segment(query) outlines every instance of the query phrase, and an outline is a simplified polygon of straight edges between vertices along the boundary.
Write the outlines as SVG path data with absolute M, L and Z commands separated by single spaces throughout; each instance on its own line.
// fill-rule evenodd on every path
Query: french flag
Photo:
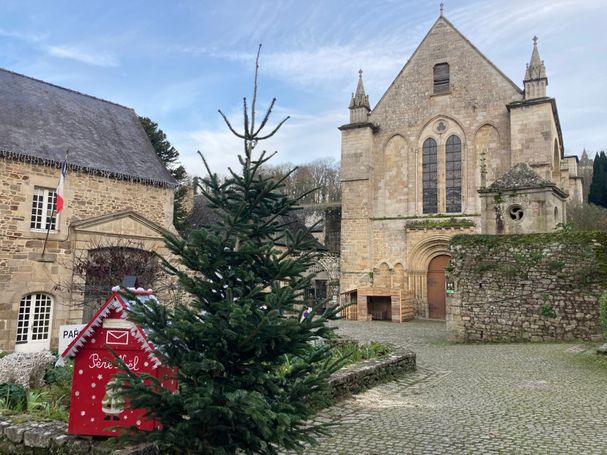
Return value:
M 64 181 L 67 170 L 67 156 L 66 160 L 62 163 L 60 176 L 56 192 L 56 208 L 55 213 L 58 214 L 63 210 L 64 204 Z

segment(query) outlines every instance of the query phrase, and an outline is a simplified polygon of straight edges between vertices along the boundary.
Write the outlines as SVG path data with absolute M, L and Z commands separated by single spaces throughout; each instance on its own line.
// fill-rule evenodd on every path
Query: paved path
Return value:
M 339 333 L 364 341 L 377 340 L 411 348 L 417 353 L 418 370 L 400 380 L 379 386 L 324 411 L 322 418 L 341 424 L 333 430 L 333 436 L 322 439 L 320 445 L 305 451 L 306 455 L 343 454 L 441 454 L 607 454 L 607 368 L 586 360 L 589 356 L 581 353 L 590 346 L 578 343 L 454 345 L 447 343 L 444 322 L 416 321 L 405 324 L 339 321 Z

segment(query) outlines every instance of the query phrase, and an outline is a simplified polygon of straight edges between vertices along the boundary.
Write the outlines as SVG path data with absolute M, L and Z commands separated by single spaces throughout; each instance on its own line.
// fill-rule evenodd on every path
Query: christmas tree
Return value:
M 304 231 L 288 230 L 288 215 L 298 201 L 281 193 L 282 183 L 260 171 L 273 155 L 257 151 L 260 142 L 273 136 L 288 118 L 283 119 L 269 134 L 264 132 L 274 104 L 274 98 L 259 125 L 255 115 L 259 54 L 258 52 L 250 114 L 244 98 L 244 132 L 237 132 L 220 110 L 229 130 L 243 141 L 239 172 L 232 171 L 221 181 L 202 158 L 209 175 L 200 187 L 219 221 L 194 232 L 188 240 L 167 236 L 168 247 L 180 260 L 180 265 L 164 264 L 191 296 L 191 301 L 176 304 L 172 309 L 153 302 L 134 306 L 129 317 L 146 331 L 163 365 L 174 368 L 179 385 L 177 394 L 161 389 L 159 381 L 126 370 L 120 378 L 124 383 L 121 392 L 132 408 L 143 408 L 162 425 L 157 431 L 145 433 L 131 429 L 127 437 L 156 442 L 169 453 L 231 454 L 236 453 L 275 454 L 280 449 L 299 450 L 327 429 L 308 424 L 320 400 L 328 394 L 328 376 L 339 367 L 340 361 L 332 360 L 330 344 L 323 342 L 335 335 L 326 323 L 337 316 L 338 307 L 319 302 L 304 316 L 303 295 L 310 282 L 307 270 L 315 263 L 316 255 Z

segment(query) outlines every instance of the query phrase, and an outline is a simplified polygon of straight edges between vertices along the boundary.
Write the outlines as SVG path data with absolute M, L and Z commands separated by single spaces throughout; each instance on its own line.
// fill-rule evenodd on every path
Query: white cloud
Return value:
M 91 65 L 103 67 L 116 67 L 119 63 L 115 56 L 107 52 L 102 52 L 90 50 L 75 46 L 61 45 L 49 45 L 44 48 L 48 54 L 55 57 L 67 59 Z
M 340 134 L 336 127 L 347 122 L 345 108 L 343 112 L 329 111 L 315 115 L 294 113 L 274 137 L 259 144 L 256 149 L 256 154 L 266 149 L 268 152 L 279 151 L 270 163 L 276 164 L 288 162 L 296 164 L 309 162 L 319 158 L 331 157 L 338 160 L 340 156 Z M 243 152 L 242 141 L 231 134 L 225 125 L 217 123 L 213 128 L 190 131 L 169 131 L 168 135 L 181 154 L 180 158 L 189 173 L 193 175 L 206 175 L 203 165 L 196 151 L 200 150 L 205 157 L 212 171 L 225 175 L 229 166 L 236 170 L 239 166 L 237 155 Z M 277 112 L 272 118 L 274 122 L 270 121 L 267 129 L 268 133 L 277 122 L 285 116 L 283 112 Z M 229 118 L 236 130 L 239 130 L 240 113 L 235 113 Z

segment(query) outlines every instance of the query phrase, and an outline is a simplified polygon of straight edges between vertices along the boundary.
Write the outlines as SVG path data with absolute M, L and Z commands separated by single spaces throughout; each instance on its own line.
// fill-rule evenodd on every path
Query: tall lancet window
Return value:
M 443 63 L 433 66 L 434 94 L 443 94 L 449 92 L 450 83 L 449 64 L 447 63 Z
M 446 146 L 446 212 L 451 213 L 461 212 L 461 141 L 458 136 L 452 135 L 447 139 Z
M 431 138 L 429 138 L 424 141 L 422 151 L 422 169 L 423 175 L 422 179 L 423 187 L 423 213 L 437 213 L 438 209 L 437 176 L 437 144 L 435 140 Z

